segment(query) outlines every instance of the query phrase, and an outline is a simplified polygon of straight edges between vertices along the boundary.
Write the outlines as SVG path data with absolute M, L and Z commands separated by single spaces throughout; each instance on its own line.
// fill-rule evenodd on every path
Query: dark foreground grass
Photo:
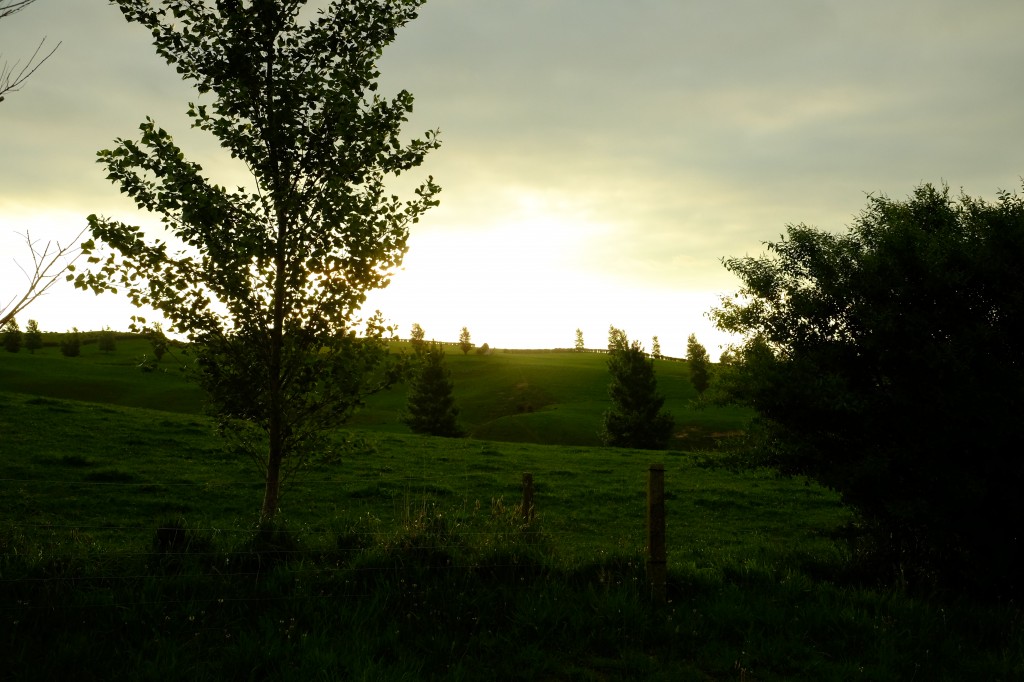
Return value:
M 476 551 L 435 528 L 432 536 L 414 528 L 358 552 L 285 543 L 288 553 L 252 539 L 246 547 L 212 551 L 204 541 L 187 554 L 93 555 L 82 545 L 61 563 L 5 555 L 0 633 L 8 679 L 155 679 L 422 680 L 571 680 L 1013 680 L 1021 677 L 1019 613 L 1009 608 L 976 609 L 962 604 L 934 605 L 902 596 L 812 582 L 799 574 L 762 571 L 707 573 L 673 570 L 668 604 L 650 604 L 639 557 L 622 557 L 565 568 L 543 551 L 543 541 L 520 531 L 499 550 Z
M 0 636 L 6 679 L 158 679 L 561 680 L 1024 680 L 1024 626 L 1017 606 L 981 604 L 949 595 L 875 586 L 860 579 L 832 533 L 850 520 L 833 495 L 819 488 L 757 472 L 735 473 L 717 465 L 713 455 L 445 440 L 390 434 L 347 434 L 287 488 L 283 503 L 284 530 L 262 532 L 252 526 L 261 492 L 252 463 L 226 455 L 211 437 L 209 423 L 197 417 L 0 392 L 0 486 Z M 669 528 L 669 603 L 652 605 L 644 574 L 644 480 L 651 457 L 665 461 Z M 517 505 L 522 471 L 534 473 L 538 520 L 525 525 Z

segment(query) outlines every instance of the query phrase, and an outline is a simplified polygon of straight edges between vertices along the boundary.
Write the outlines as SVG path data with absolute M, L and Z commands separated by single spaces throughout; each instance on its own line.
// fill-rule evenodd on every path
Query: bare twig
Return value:
M 39 44 L 27 62 L 19 69 L 19 61 L 9 66 L 5 61 L 0 68 L 0 103 L 4 100 L 7 93 L 18 91 L 23 84 L 34 74 L 36 70 L 52 56 L 60 46 L 60 42 L 52 49 L 40 58 L 41 51 L 45 42 L 45 37 Z M 7 18 L 31 4 L 36 0 L 0 0 L 0 19 Z
M 30 267 L 26 268 L 16 263 L 26 277 L 27 285 L 22 295 L 15 294 L 6 305 L 0 307 L 0 327 L 6 324 L 51 287 L 64 273 L 73 270 L 73 264 L 81 255 L 81 248 L 77 241 L 86 233 L 85 229 L 74 238 L 72 243 L 63 246 L 58 242 L 48 241 L 41 250 L 37 246 L 38 242 L 33 242 L 28 231 L 23 234 L 32 262 Z
M 23 9 L 34 2 L 36 0 L 0 0 L 0 19 L 5 18 Z

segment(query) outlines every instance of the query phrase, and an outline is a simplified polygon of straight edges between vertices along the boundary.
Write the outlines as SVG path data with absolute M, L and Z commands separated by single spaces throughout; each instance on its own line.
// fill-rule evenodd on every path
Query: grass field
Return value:
M 495 441 L 598 446 L 602 416 L 607 407 L 608 372 L 605 355 L 562 352 L 467 354 L 454 350 L 448 356 L 460 417 L 471 438 Z M 44 397 L 89 401 L 194 414 L 202 413 L 202 393 L 188 381 L 181 368 L 190 358 L 180 350 L 172 350 L 157 367 L 157 371 L 144 374 L 137 367 L 144 356 L 151 353 L 148 341 L 122 338 L 115 353 L 104 354 L 93 344 L 84 345 L 80 358 L 64 358 L 54 345 L 30 355 L 24 351 L 18 354 L 0 353 L 0 390 L 20 391 Z M 750 415 L 740 408 L 699 405 L 685 362 L 655 361 L 660 390 L 666 399 L 665 408 L 676 417 L 677 438 L 672 447 L 682 449 L 713 447 L 718 436 L 741 429 Z M 367 405 L 351 422 L 353 428 L 396 433 L 410 433 L 398 418 L 407 401 L 404 385 L 368 398 Z
M 451 440 L 408 435 L 394 416 L 404 400 L 400 390 L 376 397 L 360 420 L 284 489 L 282 530 L 261 533 L 252 526 L 262 494 L 255 466 L 223 452 L 200 408 L 201 397 L 165 357 L 161 372 L 141 373 L 136 360 L 147 348 L 139 341 L 123 341 L 109 358 L 86 345 L 81 358 L 65 359 L 52 347 L 33 355 L 0 353 L 0 547 L 0 635 L 9 679 L 98 679 L 187 677 L 191 679 L 907 680 L 1024 679 L 1024 633 L 1019 606 L 975 603 L 949 594 L 923 594 L 912 586 L 878 586 L 863 578 L 834 533 L 851 519 L 830 491 L 761 471 L 732 472 L 713 451 L 691 451 L 683 438 L 668 452 L 646 452 L 598 447 L 587 441 L 602 410 L 606 377 L 603 357 L 556 354 L 449 357 L 465 421 L 476 438 Z M 651 604 L 643 570 L 645 475 L 652 460 L 666 465 L 670 602 Z M 681 363 L 658 364 L 662 388 L 682 430 L 713 444 L 712 434 L 741 428 L 745 414 L 695 409 Z M 524 525 L 518 510 L 521 474 L 533 473 L 538 520 Z

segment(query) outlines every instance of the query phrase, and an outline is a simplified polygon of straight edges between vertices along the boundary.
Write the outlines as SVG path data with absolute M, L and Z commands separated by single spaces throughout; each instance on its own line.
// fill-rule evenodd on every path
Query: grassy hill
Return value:
M 561 352 L 504 353 L 499 350 L 489 355 L 463 354 L 455 349 L 448 354 L 461 421 L 472 439 L 582 446 L 599 445 L 598 435 L 603 413 L 608 408 L 607 389 L 609 377 L 604 354 Z M 83 400 L 190 414 L 202 413 L 202 393 L 187 381 L 181 365 L 189 360 L 179 349 L 167 355 L 154 372 L 143 373 L 138 367 L 143 356 L 152 353 L 147 341 L 131 337 L 121 339 L 114 353 L 102 353 L 95 344 L 83 345 L 80 357 L 66 358 L 52 345 L 34 353 L 0 353 L 0 389 L 59 399 Z M 665 360 L 655 362 L 660 391 L 666 398 L 665 408 L 675 416 L 677 428 L 672 448 L 687 449 L 714 447 L 717 436 L 743 429 L 750 413 L 736 407 L 698 406 L 685 363 Z M 354 417 L 350 426 L 379 432 L 410 433 L 399 417 L 407 399 L 404 385 L 369 398 L 366 408 Z
M 200 409 L 201 396 L 167 357 L 156 372 L 139 371 L 145 341 L 124 339 L 109 356 L 86 344 L 80 358 L 64 358 L 56 348 L 0 356 L 0 632 L 6 676 L 18 680 L 164 679 L 169 671 L 189 679 L 527 680 L 793 680 L 1024 679 L 1024 621 L 1016 604 L 981 604 L 952 595 L 875 584 L 835 534 L 852 519 L 835 494 L 802 480 L 720 466 L 716 454 L 680 447 L 658 453 L 593 446 L 607 379 L 603 356 L 559 353 L 450 356 L 458 400 L 476 439 L 440 439 L 406 434 L 396 418 L 405 400 L 401 388 L 375 397 L 350 430 L 338 433 L 333 446 L 285 485 L 280 529 L 262 532 L 253 527 L 261 495 L 260 475 L 251 462 L 225 451 Z M 652 604 L 644 567 L 646 472 L 651 460 L 665 464 L 669 602 Z M 658 377 L 683 433 L 713 433 L 742 427 L 746 414 L 695 409 L 682 363 L 658 362 Z M 526 524 L 518 508 L 522 472 L 533 473 L 537 519 Z

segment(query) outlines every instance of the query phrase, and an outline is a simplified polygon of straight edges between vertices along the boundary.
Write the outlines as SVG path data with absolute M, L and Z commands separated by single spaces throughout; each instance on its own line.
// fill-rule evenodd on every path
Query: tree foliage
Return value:
M 34 351 L 42 348 L 43 344 L 42 335 L 36 320 L 29 320 L 24 333 L 24 339 L 25 347 L 29 352 L 34 354 Z
M 1024 256 L 1024 199 L 1002 191 L 995 203 L 963 196 L 954 201 L 946 188 L 923 185 L 904 201 L 872 196 L 866 209 L 845 233 L 829 233 L 802 225 L 790 226 L 781 241 L 768 243 L 766 255 L 726 260 L 725 266 L 742 280 L 742 289 L 712 314 L 720 328 L 747 337 L 738 355 L 733 395 L 756 408 L 763 418 L 762 460 L 792 474 L 805 474 L 841 492 L 844 500 L 859 510 L 879 551 L 883 550 L 906 571 L 914 570 L 957 585 L 1020 593 L 1024 516 L 1019 498 L 1024 478 L 1024 437 L 1017 424 L 1024 404 L 1024 294 L 1019 275 Z
M 13 353 L 19 352 L 22 345 L 22 333 L 19 325 L 15 319 L 11 318 L 0 329 L 3 334 L 3 345 L 6 351 Z
M 97 347 L 99 351 L 106 353 L 112 352 L 116 350 L 116 338 L 112 329 L 108 326 L 100 331 L 97 340 Z
M 413 19 L 422 0 L 349 0 L 302 13 L 306 0 L 200 3 L 183 0 L 115 0 L 128 22 L 141 24 L 152 34 L 156 51 L 211 103 L 189 103 L 187 112 L 195 127 L 212 135 L 249 171 L 253 185 L 232 190 L 211 182 L 155 121 L 147 117 L 138 140 L 117 139 L 114 147 L 98 153 L 108 177 L 143 210 L 158 214 L 177 245 L 159 238 L 147 240 L 139 227 L 96 215 L 88 217 L 92 235 L 111 249 L 105 260 L 89 253 L 99 269 L 79 276 L 75 284 L 100 290 L 123 288 L 134 304 L 154 306 L 168 321 L 170 330 L 187 335 L 200 349 L 201 382 L 208 390 L 222 426 L 261 466 L 266 484 L 261 517 L 270 521 L 277 509 L 282 467 L 296 468 L 320 444 L 319 434 L 343 421 L 366 393 L 386 385 L 391 373 L 381 366 L 388 356 L 377 341 L 385 330 L 379 318 L 369 321 L 365 341 L 357 338 L 358 312 L 368 290 L 385 286 L 405 254 L 409 227 L 437 202 L 438 187 L 429 177 L 407 202 L 392 193 L 387 183 L 417 166 L 439 143 L 433 130 L 408 143 L 398 137 L 414 103 L 405 90 L 390 99 L 377 93 L 377 60 L 400 26 Z
M 470 333 L 467 327 L 463 327 L 461 330 L 459 340 L 459 346 L 463 353 L 466 354 L 472 349 L 474 345 L 471 341 Z
M 59 347 L 62 354 L 66 357 L 77 357 L 80 355 L 81 343 L 81 334 L 76 327 L 62 336 Z
M 686 358 L 688 365 L 692 384 L 699 395 L 703 395 L 710 385 L 710 379 L 711 363 L 710 358 L 704 346 L 698 342 L 695 334 L 690 334 L 687 341 L 687 353 Z
M 655 359 L 660 359 L 663 357 L 660 342 L 658 336 L 653 336 L 652 341 L 652 345 L 651 356 Z
M 158 323 L 154 323 L 151 328 L 145 330 L 149 339 L 155 361 L 160 362 L 162 358 L 166 353 L 168 348 L 169 342 L 163 330 L 162 325 Z
M 628 346 L 611 351 L 608 363 L 611 379 L 609 386 L 610 408 L 605 412 L 601 438 L 606 445 L 648 449 L 664 448 L 673 432 L 674 420 L 670 414 L 662 411 L 664 397 L 658 394 L 653 360 L 649 360 L 638 341 L 629 345 L 625 334 L 621 332 L 621 340 Z
M 627 350 L 629 346 L 628 338 L 626 334 L 623 330 L 610 325 L 608 335 L 608 351 Z
M 413 348 L 417 352 L 423 348 L 425 343 L 425 331 L 419 323 L 413 323 L 410 332 L 410 342 Z
M 576 352 L 581 352 L 585 350 L 585 347 L 583 333 L 581 329 L 577 328 L 575 334 L 575 344 L 574 348 Z
M 445 352 L 442 345 L 435 343 L 430 343 L 425 345 L 418 355 L 409 388 L 406 411 L 403 416 L 403 422 L 408 425 L 413 432 L 438 436 L 457 437 L 464 435 L 463 429 L 458 425 L 458 409 L 455 405 L 453 394 L 453 384 L 450 371 L 445 364 Z

